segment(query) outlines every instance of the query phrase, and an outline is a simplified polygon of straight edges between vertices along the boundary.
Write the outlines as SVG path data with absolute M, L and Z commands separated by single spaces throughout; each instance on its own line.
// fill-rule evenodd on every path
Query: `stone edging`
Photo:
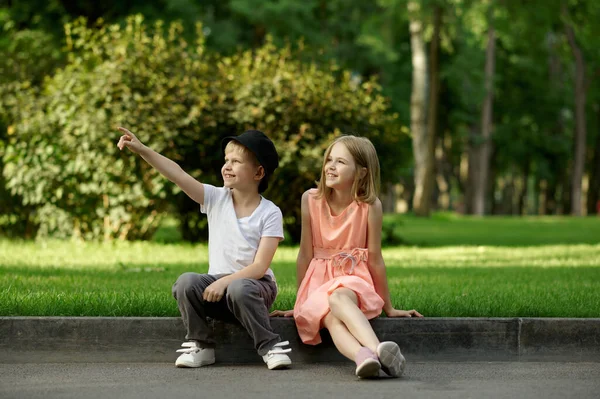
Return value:
M 552 318 L 445 318 L 397 319 L 377 318 L 372 324 L 380 340 L 392 340 L 399 343 L 405 356 L 411 361 L 539 361 L 600 362 L 600 319 Z M 185 332 L 180 318 L 148 318 L 76 317 L 0 317 L 0 363 L 87 362 L 173 362 L 177 355 L 175 351 L 184 339 Z M 241 327 L 214 321 L 213 326 L 218 337 L 217 360 L 221 363 L 253 363 L 262 361 L 253 348 L 251 339 Z M 317 346 L 302 345 L 292 319 L 272 318 L 272 327 L 293 347 L 292 360 L 298 363 L 344 361 L 327 335 L 323 334 L 324 342 Z

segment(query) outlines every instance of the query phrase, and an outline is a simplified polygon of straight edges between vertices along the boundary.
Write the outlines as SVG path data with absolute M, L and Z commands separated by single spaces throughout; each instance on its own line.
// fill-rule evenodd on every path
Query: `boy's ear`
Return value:
M 265 175 L 265 171 L 263 166 L 261 164 L 257 169 L 254 178 L 256 179 L 254 180 L 260 181 Z

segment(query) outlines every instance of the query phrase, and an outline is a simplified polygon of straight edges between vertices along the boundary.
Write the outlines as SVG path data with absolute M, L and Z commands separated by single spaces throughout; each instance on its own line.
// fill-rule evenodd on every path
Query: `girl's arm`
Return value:
M 375 286 L 375 290 L 384 301 L 384 305 L 383 309 L 388 317 L 423 317 L 420 313 L 415 310 L 406 311 L 394 309 L 390 296 L 386 273 L 386 269 L 381 250 L 381 236 L 383 216 L 382 207 L 380 200 L 376 199 L 375 203 L 369 206 L 367 231 L 368 233 L 368 261 L 369 267 Z
M 299 288 L 303 280 L 310 262 L 313 257 L 313 248 L 311 224 L 308 202 L 309 196 L 309 191 L 307 191 L 302 195 L 301 206 L 301 235 L 299 252 L 297 258 L 297 288 Z
M 126 147 L 133 152 L 140 155 L 144 160 L 164 176 L 179 187 L 192 199 L 200 204 L 204 204 L 204 186 L 187 173 L 176 163 L 151 149 L 143 144 L 135 135 L 125 128 L 119 127 L 119 129 L 123 134 L 120 138 L 117 145 L 120 150 Z

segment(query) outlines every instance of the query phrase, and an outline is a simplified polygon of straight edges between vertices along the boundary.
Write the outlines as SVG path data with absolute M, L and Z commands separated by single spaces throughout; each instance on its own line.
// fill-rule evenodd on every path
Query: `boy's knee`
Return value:
M 178 287 L 186 287 L 192 285 L 198 280 L 198 275 L 195 273 L 191 272 L 187 272 L 182 274 L 178 277 L 178 278 L 175 283 Z
M 200 276 L 196 273 L 190 272 L 186 272 L 179 276 L 173 286 L 172 293 L 176 300 L 177 298 L 177 293 L 189 293 L 192 288 L 198 285 L 200 281 Z
M 227 288 L 227 299 L 234 302 L 239 302 L 249 298 L 251 293 L 254 288 L 254 284 L 248 279 L 238 279 L 230 283 Z

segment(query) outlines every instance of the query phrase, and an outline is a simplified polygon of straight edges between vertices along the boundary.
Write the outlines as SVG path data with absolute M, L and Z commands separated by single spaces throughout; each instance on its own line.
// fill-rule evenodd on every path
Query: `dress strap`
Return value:
M 333 260 L 333 266 L 341 268 L 345 274 L 352 275 L 356 264 L 361 261 L 367 261 L 368 257 L 368 248 L 339 249 L 322 248 L 313 247 L 313 257 L 319 259 Z M 345 272 L 344 266 L 350 261 L 350 269 L 348 273 Z

